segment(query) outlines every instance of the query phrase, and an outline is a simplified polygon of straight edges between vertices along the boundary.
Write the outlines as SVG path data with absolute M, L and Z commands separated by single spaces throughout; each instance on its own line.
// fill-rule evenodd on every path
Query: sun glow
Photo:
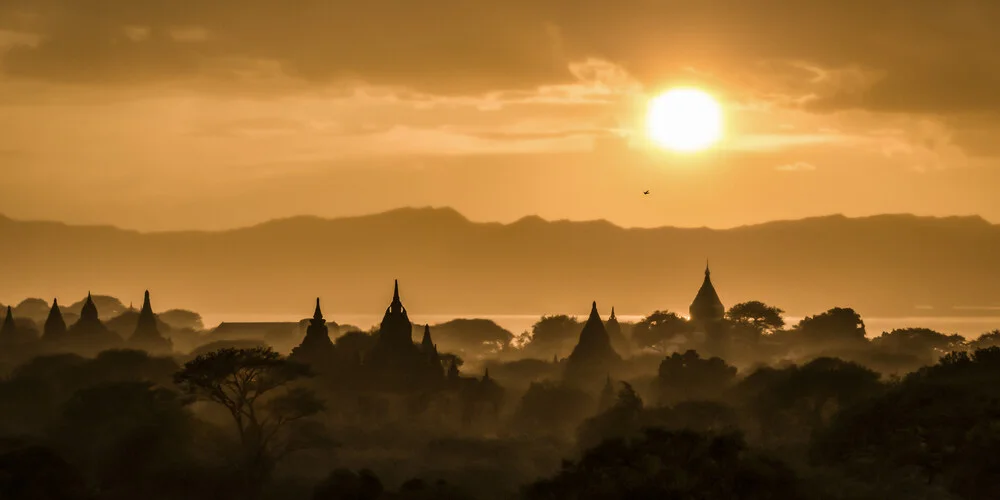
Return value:
M 693 152 L 706 149 L 722 137 L 722 111 L 720 105 L 708 94 L 700 90 L 691 88 L 676 88 L 668 91 L 656 97 L 650 101 L 647 113 L 647 132 L 650 138 L 661 147 L 680 152 Z

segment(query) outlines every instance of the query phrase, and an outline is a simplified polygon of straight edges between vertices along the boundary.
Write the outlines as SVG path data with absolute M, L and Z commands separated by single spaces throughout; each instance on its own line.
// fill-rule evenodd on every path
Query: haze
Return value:
M 1000 254 L 1000 0 L 0 0 L 0 500 L 585 500 L 650 499 L 813 500 L 1000 500 Z
M 989 0 L 934 2 L 816 0 L 809 2 L 635 2 L 466 1 L 270 2 L 259 0 L 200 2 L 176 9 L 170 1 L 6 0 L 0 4 L 0 213 L 14 218 L 109 224 L 142 230 L 227 229 L 300 213 L 330 217 L 373 213 L 402 206 L 451 206 L 474 221 L 510 222 L 529 214 L 551 219 L 605 219 L 623 226 L 727 226 L 836 213 L 852 216 L 904 212 L 922 215 L 976 215 L 1000 221 L 994 190 L 1000 181 L 997 145 L 1000 69 L 1000 5 Z M 717 98 L 726 113 L 726 136 L 710 150 L 690 156 L 650 148 L 642 127 L 649 98 L 675 86 L 697 87 Z

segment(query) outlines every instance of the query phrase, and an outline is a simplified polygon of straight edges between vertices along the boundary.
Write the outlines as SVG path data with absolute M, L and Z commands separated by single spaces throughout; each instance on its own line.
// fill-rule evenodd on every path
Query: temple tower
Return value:
M 120 347 L 122 341 L 121 337 L 108 329 L 100 319 L 98 311 L 89 291 L 88 296 L 81 310 L 80 317 L 67 331 L 67 346 L 71 351 L 86 355 L 93 355 L 108 349 Z
M 149 291 L 147 290 L 144 295 L 144 300 L 142 308 L 140 311 L 135 331 L 129 339 L 129 346 L 145 350 L 150 353 L 168 353 L 172 351 L 172 342 L 168 339 L 162 336 L 159 330 L 156 317 L 151 308 Z
M 573 351 L 568 358 L 565 376 L 567 382 L 587 387 L 594 383 L 599 383 L 604 376 L 615 369 L 622 360 L 612 346 L 603 322 L 597 310 L 596 302 L 593 302 L 590 315 L 581 332 L 579 340 Z
M 317 298 L 313 317 L 311 318 L 304 338 L 300 345 L 294 348 L 290 354 L 290 359 L 306 363 L 321 369 L 333 361 L 335 347 L 329 336 L 329 330 L 321 310 L 319 297 Z
M 689 309 L 690 317 L 692 321 L 703 325 L 720 321 L 724 318 L 725 312 L 725 308 L 720 299 L 711 281 L 710 274 L 710 270 L 707 263 L 706 264 L 703 283 Z
M 68 330 L 57 301 L 55 298 L 44 326 L 42 339 L 46 341 L 60 341 L 65 339 Z
M 17 329 L 12 310 L 12 307 L 8 305 L 6 311 L 5 319 L 0 330 L 0 341 L 5 342 L 15 339 L 17 335 Z
M 432 361 L 421 347 L 412 341 L 412 324 L 408 318 L 407 311 L 400 301 L 398 280 L 395 284 L 393 298 L 381 322 L 376 342 L 364 363 L 368 371 L 370 379 L 378 388 L 393 391 L 423 390 L 440 386 L 444 379 L 444 375 L 440 361 Z M 425 336 L 431 345 L 429 329 L 425 329 Z

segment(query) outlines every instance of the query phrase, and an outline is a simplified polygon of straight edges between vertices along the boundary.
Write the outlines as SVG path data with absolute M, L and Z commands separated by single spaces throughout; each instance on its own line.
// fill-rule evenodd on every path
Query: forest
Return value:
M 326 321 L 318 303 L 301 336 L 263 340 L 216 339 L 199 324 L 196 313 L 153 313 L 148 297 L 140 312 L 129 308 L 106 320 L 88 309 L 110 299 L 87 297 L 67 327 L 59 305 L 53 304 L 39 333 L 28 318 L 16 320 L 10 307 L 1 332 L 3 369 L 0 393 L 0 498 L 107 499 L 564 499 L 661 498 L 986 499 L 1000 496 L 994 477 L 1000 466 L 1000 330 L 973 339 L 913 327 L 870 336 L 859 313 L 837 307 L 786 326 L 782 309 L 756 301 L 737 304 L 719 314 L 713 299 L 703 311 L 693 304 L 691 318 L 659 310 L 632 324 L 601 318 L 596 302 L 586 321 L 567 316 L 542 316 L 529 332 L 516 336 L 485 320 L 458 320 L 440 325 L 411 324 L 397 291 L 382 323 L 368 330 Z M 95 337 L 96 324 L 112 335 Z M 79 326 L 93 313 L 97 322 Z M 85 344 L 91 352 L 71 352 Z

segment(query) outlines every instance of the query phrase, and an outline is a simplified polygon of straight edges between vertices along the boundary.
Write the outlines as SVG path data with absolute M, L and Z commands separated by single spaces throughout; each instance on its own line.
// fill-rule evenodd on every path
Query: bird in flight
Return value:
M 650 194 L 650 190 L 647 190 L 643 191 L 644 196 L 645 195 L 649 195 Z

